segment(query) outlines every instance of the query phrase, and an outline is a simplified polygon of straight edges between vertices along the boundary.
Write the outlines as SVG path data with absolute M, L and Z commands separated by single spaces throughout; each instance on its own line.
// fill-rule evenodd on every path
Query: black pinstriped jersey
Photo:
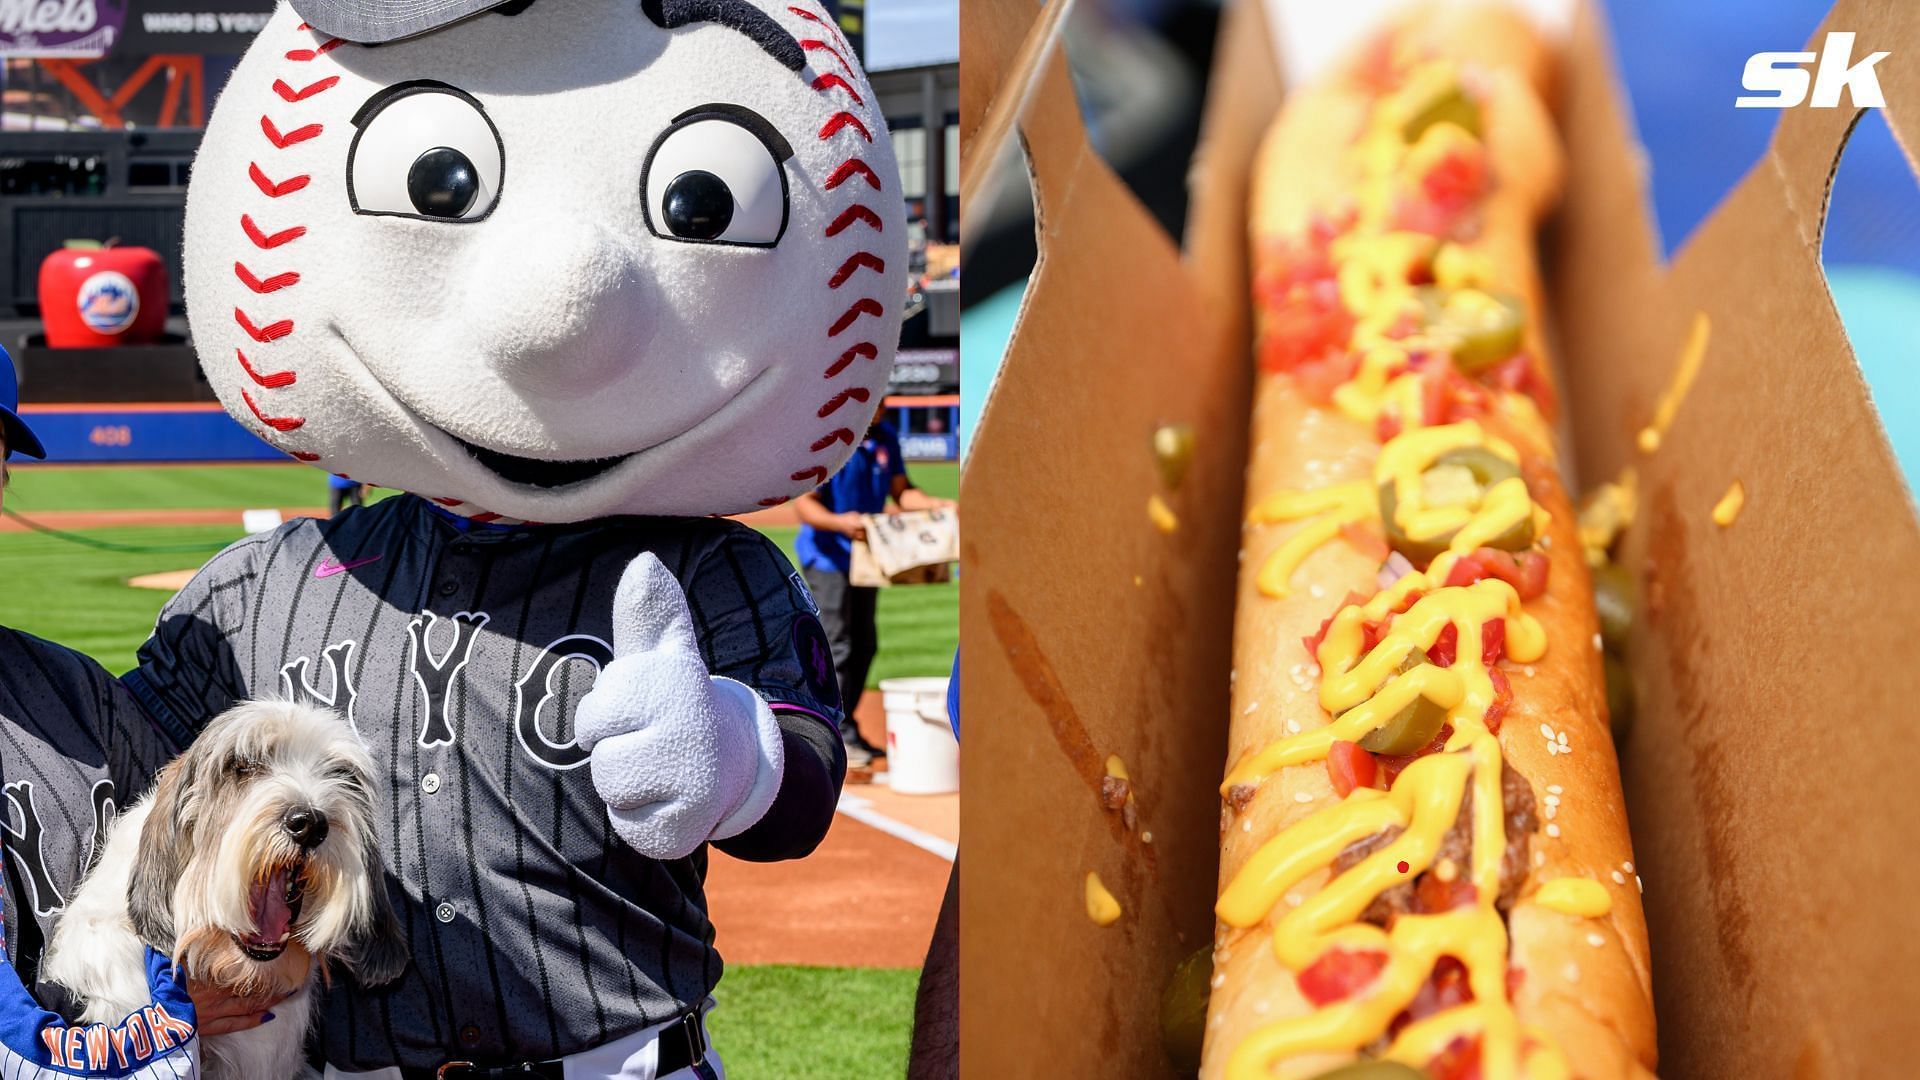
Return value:
M 353 725 L 391 781 L 380 833 L 393 901 L 410 940 L 413 960 L 400 982 L 376 991 L 337 987 L 324 1010 L 326 1059 L 340 1069 L 436 1065 L 448 1059 L 535 1060 L 577 1052 L 657 1023 L 702 1001 L 722 974 L 703 900 L 706 851 L 673 863 L 644 859 L 617 838 L 572 734 L 573 709 L 610 656 L 612 596 L 625 568 L 643 550 L 655 553 L 683 586 L 710 671 L 751 685 L 773 705 L 785 733 L 787 768 L 779 798 L 759 825 L 718 846 L 744 859 L 794 858 L 813 849 L 830 825 L 845 767 L 832 662 L 805 588 L 774 543 L 740 524 L 718 519 L 615 518 L 567 526 L 472 526 L 410 495 L 244 539 L 214 558 L 168 606 L 127 684 L 160 722 L 187 738 L 194 726 L 246 695 L 285 694 L 332 707 Z
M 153 776 L 176 750 L 119 682 L 89 657 L 8 628 L 0 628 L 0 789 L 4 795 L 0 825 L 7 951 L 29 983 L 54 920 L 72 895 L 117 808 L 144 794 Z

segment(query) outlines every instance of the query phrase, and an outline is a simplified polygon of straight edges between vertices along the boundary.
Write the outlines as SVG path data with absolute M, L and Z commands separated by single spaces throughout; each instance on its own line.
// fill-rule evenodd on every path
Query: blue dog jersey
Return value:
M 0 1075 L 12 1080 L 49 1080 L 72 1077 L 107 1078 L 111 1080 L 189 1080 L 198 1075 L 198 1047 L 194 1007 L 184 988 L 177 982 L 171 962 L 149 947 L 145 954 L 151 1003 L 115 1024 L 74 1025 L 40 1006 L 18 975 L 5 950 L 4 926 L 0 926 Z

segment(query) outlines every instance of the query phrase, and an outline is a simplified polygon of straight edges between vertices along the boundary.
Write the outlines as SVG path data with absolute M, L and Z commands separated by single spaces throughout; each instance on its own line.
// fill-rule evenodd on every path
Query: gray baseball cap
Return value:
M 291 0 L 291 7 L 312 27 L 326 34 L 360 44 L 378 44 L 420 35 L 484 12 L 503 7 L 516 14 L 533 0 Z

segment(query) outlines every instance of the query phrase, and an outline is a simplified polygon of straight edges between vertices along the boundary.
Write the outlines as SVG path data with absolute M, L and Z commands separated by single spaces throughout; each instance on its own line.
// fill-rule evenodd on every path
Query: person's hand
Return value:
M 743 833 L 765 814 L 778 791 L 785 764 L 782 732 L 768 704 L 742 682 L 710 675 L 698 649 L 693 620 L 678 582 L 653 553 L 643 553 L 628 566 L 618 586 L 613 604 L 613 659 L 603 668 L 575 712 L 577 743 L 589 752 L 592 778 L 617 833 L 640 854 L 661 860 L 683 858 L 708 841 Z
M 197 1033 L 203 1036 L 219 1036 L 254 1029 L 271 1018 L 271 1009 L 291 995 L 261 995 L 240 998 L 222 988 L 196 980 L 189 980 L 187 989 L 195 1007 Z
M 856 512 L 846 512 L 836 515 L 837 530 L 854 540 L 864 540 L 866 536 L 865 516 Z

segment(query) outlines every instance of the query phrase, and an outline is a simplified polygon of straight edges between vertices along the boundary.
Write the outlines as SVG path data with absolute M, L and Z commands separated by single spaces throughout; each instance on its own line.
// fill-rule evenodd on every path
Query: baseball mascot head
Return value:
M 299 0 L 281 6 L 231 76 L 208 126 L 187 202 L 185 279 L 194 336 L 206 373 L 229 412 L 286 454 L 358 480 L 413 491 L 465 516 L 565 522 L 616 514 L 707 515 L 776 504 L 820 484 L 845 461 L 878 407 L 895 348 L 905 272 L 904 208 L 888 135 L 870 87 L 816 0 L 417 0 L 401 3 Z

